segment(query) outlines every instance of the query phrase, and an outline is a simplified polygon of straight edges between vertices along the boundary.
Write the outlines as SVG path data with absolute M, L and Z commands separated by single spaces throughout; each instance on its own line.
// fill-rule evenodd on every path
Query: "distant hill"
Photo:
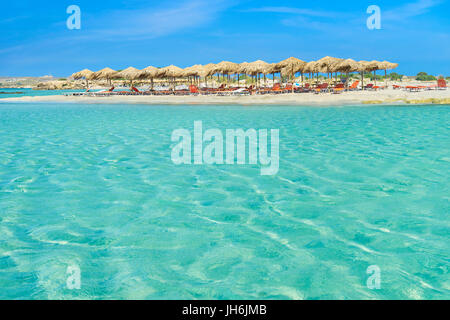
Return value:
M 30 88 L 35 86 L 39 83 L 44 82 L 56 80 L 53 76 L 31 77 L 4 77 L 0 76 L 0 88 Z

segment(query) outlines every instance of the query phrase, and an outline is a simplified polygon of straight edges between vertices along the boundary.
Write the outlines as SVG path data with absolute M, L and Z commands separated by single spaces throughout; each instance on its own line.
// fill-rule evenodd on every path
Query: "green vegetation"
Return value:
M 394 73 L 390 73 L 389 76 L 390 80 L 394 81 L 398 81 L 402 80 L 403 77 L 404 76 L 397 73 L 393 72 Z
M 375 77 L 373 73 L 367 73 L 369 74 L 365 74 L 365 78 L 369 78 L 372 82 L 375 78 Z M 378 75 L 376 75 L 376 80 L 384 80 L 384 76 Z
M 431 75 L 429 75 L 425 72 L 419 72 L 416 77 L 416 80 L 421 81 L 431 81 L 436 80 L 436 77 L 435 77 Z

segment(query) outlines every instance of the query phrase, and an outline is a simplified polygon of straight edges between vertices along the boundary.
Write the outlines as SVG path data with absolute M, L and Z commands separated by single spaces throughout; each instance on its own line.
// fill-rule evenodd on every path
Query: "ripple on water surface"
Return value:
M 449 183 L 450 179 L 449 107 L 358 107 L 328 108 L 209 106 L 165 106 L 0 104 L 0 288 L 0 298 L 106 298 L 293 299 L 390 298 L 395 299 L 450 298 L 449 265 Z M 276 176 L 261 176 L 258 166 L 176 166 L 170 160 L 171 132 L 179 128 L 192 129 L 194 120 L 202 120 L 204 128 L 280 129 L 280 170 Z M 369 290 L 366 286 L 368 265 L 378 265 L 383 273 L 381 290 Z M 79 291 L 66 288 L 67 266 L 80 266 L 83 283 Z

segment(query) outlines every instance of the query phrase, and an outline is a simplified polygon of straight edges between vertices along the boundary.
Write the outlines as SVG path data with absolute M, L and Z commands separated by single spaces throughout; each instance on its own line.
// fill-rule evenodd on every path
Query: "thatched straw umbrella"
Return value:
M 343 59 L 336 58 L 328 56 L 327 56 L 317 61 L 317 65 L 320 70 L 320 72 L 329 74 L 328 75 L 328 79 L 329 78 L 331 73 L 331 77 L 334 72 L 338 73 L 336 67 L 339 63 L 343 61 Z
M 203 70 L 207 76 L 212 76 L 214 74 L 215 70 L 215 68 L 216 64 L 212 63 L 208 63 L 210 64 L 203 65 Z
M 189 79 L 191 84 L 192 84 L 192 80 L 196 81 L 197 77 L 199 77 L 199 73 L 201 69 L 202 71 L 203 66 L 198 64 L 183 69 L 183 76 L 188 78 Z
M 282 73 L 286 73 L 290 77 L 294 78 L 295 73 L 300 72 L 301 72 L 302 78 L 302 82 L 303 80 L 303 70 L 305 66 L 307 63 L 306 62 L 301 60 L 294 57 L 290 57 L 276 64 L 276 67 L 280 68 L 280 78 L 282 74 Z
M 311 61 L 307 63 L 306 64 L 303 69 L 304 74 L 305 73 L 309 73 L 311 78 L 313 79 L 315 74 L 317 73 L 317 82 L 318 80 L 318 74 L 320 71 L 319 64 L 316 62 L 318 61 Z
M 247 63 L 244 68 L 245 73 L 256 77 L 258 84 L 260 79 L 259 75 L 262 74 L 264 75 L 264 81 L 265 79 L 265 71 L 266 73 L 269 65 L 266 61 L 258 60 L 250 63 Z
M 84 69 L 84 70 L 77 72 L 71 75 L 71 78 L 76 79 L 74 80 L 83 79 L 83 77 L 86 81 L 86 89 L 89 89 L 89 80 L 93 78 L 94 72 L 88 69 Z
M 105 68 L 96 72 L 92 75 L 92 79 L 96 79 L 96 80 L 100 79 L 104 79 L 108 80 L 110 85 L 112 85 L 112 84 L 111 80 L 116 78 L 117 73 L 118 72 L 108 67 L 106 68 Z
M 290 57 L 276 64 L 276 68 L 279 68 L 280 76 L 281 80 L 282 78 L 282 74 L 286 72 L 288 76 L 293 78 L 296 72 L 301 72 L 302 80 L 303 82 L 303 68 L 305 67 L 306 63 L 306 62 L 301 60 L 294 57 Z
M 275 83 L 275 73 L 279 73 L 282 71 L 283 67 L 279 66 L 278 63 L 271 63 L 266 67 L 265 74 L 272 74 L 273 83 Z M 281 84 L 281 80 L 280 78 L 280 82 Z
M 162 77 L 171 78 L 183 77 L 183 69 L 173 65 L 171 65 L 160 69 L 159 70 L 157 74 Z
M 157 74 L 158 77 L 170 79 L 172 80 L 173 90 L 175 89 L 175 78 L 179 78 L 184 76 L 183 71 L 183 69 L 173 65 L 171 65 L 160 69 L 159 70 Z
M 183 76 L 186 77 L 190 77 L 197 76 L 198 74 L 198 69 L 203 66 L 200 65 L 198 64 L 183 69 Z
M 347 77 L 346 85 L 348 88 L 349 82 L 349 73 L 359 71 L 361 68 L 360 64 L 354 60 L 350 59 L 347 59 L 340 62 L 336 65 L 335 64 L 335 68 L 337 72 L 346 73 Z
M 117 73 L 116 76 L 118 78 L 123 78 L 127 80 L 130 80 L 130 85 L 132 88 L 133 84 L 133 80 L 139 79 L 139 78 L 141 74 L 141 70 L 139 70 L 133 67 L 129 67 Z
M 205 84 L 207 87 L 207 78 L 214 75 L 216 72 L 216 64 L 212 63 L 207 64 L 200 67 L 202 68 L 198 68 L 198 75 L 199 77 L 203 77 L 205 80 Z
M 370 61 L 366 61 L 362 60 L 363 61 L 359 61 L 359 63 L 361 67 L 360 71 L 362 72 L 362 86 L 364 90 L 364 85 L 363 81 L 364 77 L 364 72 L 370 72 L 378 70 L 379 66 L 379 62 L 374 60 L 369 62 Z
M 382 66 L 380 61 L 372 60 L 374 61 L 369 61 L 371 62 L 367 65 L 371 67 L 371 68 L 374 73 L 374 82 L 376 86 L 376 71 L 381 69 L 382 70 L 381 68 Z
M 239 64 L 238 74 L 243 74 L 247 75 L 247 70 L 249 67 L 250 63 L 247 62 L 243 62 Z
M 139 79 L 151 79 L 151 90 L 153 90 L 153 82 L 156 77 L 157 79 L 157 75 L 159 71 L 159 69 L 158 68 L 151 66 L 149 66 L 141 70 L 139 77 Z
M 399 64 L 397 63 L 393 63 L 386 61 L 382 61 L 384 62 L 380 62 L 378 66 L 379 68 L 379 70 L 384 70 L 385 72 L 385 86 L 387 82 L 387 70 L 391 70 L 397 68 Z
M 205 85 L 207 88 L 207 82 L 208 76 L 212 76 L 214 73 L 215 68 L 215 64 L 211 63 L 204 65 L 198 69 L 198 75 L 201 79 L 203 77 L 205 80 Z
M 215 73 L 221 73 L 224 77 L 226 74 L 227 78 L 227 83 L 229 79 L 229 74 L 238 74 L 240 70 L 239 64 L 227 61 L 223 61 L 215 65 L 214 69 L 215 71 Z

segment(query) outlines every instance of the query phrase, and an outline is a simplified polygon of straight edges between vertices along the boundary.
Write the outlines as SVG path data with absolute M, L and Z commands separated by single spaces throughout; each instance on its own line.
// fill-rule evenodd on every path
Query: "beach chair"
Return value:
M 300 90 L 300 92 L 310 92 L 312 89 L 310 83 L 306 83 Z
M 226 86 L 225 84 L 221 84 L 217 89 L 214 90 L 217 92 L 221 92 L 226 91 Z
M 358 86 L 360 81 L 358 80 L 356 80 L 356 81 L 352 83 L 352 85 L 347 89 L 350 91 L 358 90 Z
M 207 94 L 215 94 L 219 95 L 221 93 L 228 90 L 226 89 L 225 85 L 226 86 L 225 84 L 221 84 L 218 88 L 207 88 L 206 91 Z
M 319 84 L 315 89 L 315 93 L 318 94 L 322 92 L 327 92 L 328 90 L 328 88 L 329 84 L 327 83 L 321 83 L 323 84 Z
M 375 88 L 373 88 L 374 86 L 374 84 L 368 84 L 363 88 L 371 90 Z
M 275 83 L 272 87 L 272 88 L 266 90 L 266 93 L 273 94 L 279 94 L 284 92 L 284 90 L 282 89 L 280 84 L 279 83 Z
M 236 89 L 230 92 L 231 95 L 249 95 L 250 93 L 248 89 L 244 88 L 240 88 Z
M 311 88 L 311 87 L 310 83 L 306 83 L 303 87 L 303 90 L 309 91 Z
M 437 89 L 444 90 L 448 89 L 447 88 L 447 84 L 445 79 L 438 79 L 437 82 Z
M 114 86 L 107 90 L 104 90 L 92 93 L 95 96 L 101 96 L 108 95 L 112 94 L 115 88 Z
M 336 84 L 333 88 L 333 91 L 331 91 L 335 94 L 338 94 L 342 93 L 345 89 L 344 87 L 344 83 L 340 83 Z
M 251 85 L 247 88 L 245 89 L 250 93 L 248 94 L 252 94 L 256 92 L 255 87 L 254 85 Z
M 404 87 L 397 85 L 393 85 L 393 89 L 396 90 L 401 89 Z
M 189 88 L 190 94 L 195 95 L 201 94 L 200 93 L 200 92 L 197 86 L 195 85 L 190 85 Z
M 417 92 L 420 91 L 421 88 L 418 86 L 406 86 L 405 89 L 407 91 L 413 92 Z
M 164 89 L 162 90 L 156 90 L 154 91 L 154 95 L 170 95 L 174 94 L 174 91 L 172 90 L 168 90 Z
M 137 88 L 133 86 L 132 88 L 131 86 L 131 91 L 134 93 L 141 94 L 142 92 L 137 89 Z
M 142 93 L 139 90 L 133 86 L 131 87 L 130 88 L 128 92 L 128 90 L 124 90 L 115 92 L 115 94 L 120 95 L 133 95 Z
M 181 89 L 177 90 L 174 90 L 173 93 L 175 95 L 186 95 L 190 94 L 190 90 L 186 89 Z

